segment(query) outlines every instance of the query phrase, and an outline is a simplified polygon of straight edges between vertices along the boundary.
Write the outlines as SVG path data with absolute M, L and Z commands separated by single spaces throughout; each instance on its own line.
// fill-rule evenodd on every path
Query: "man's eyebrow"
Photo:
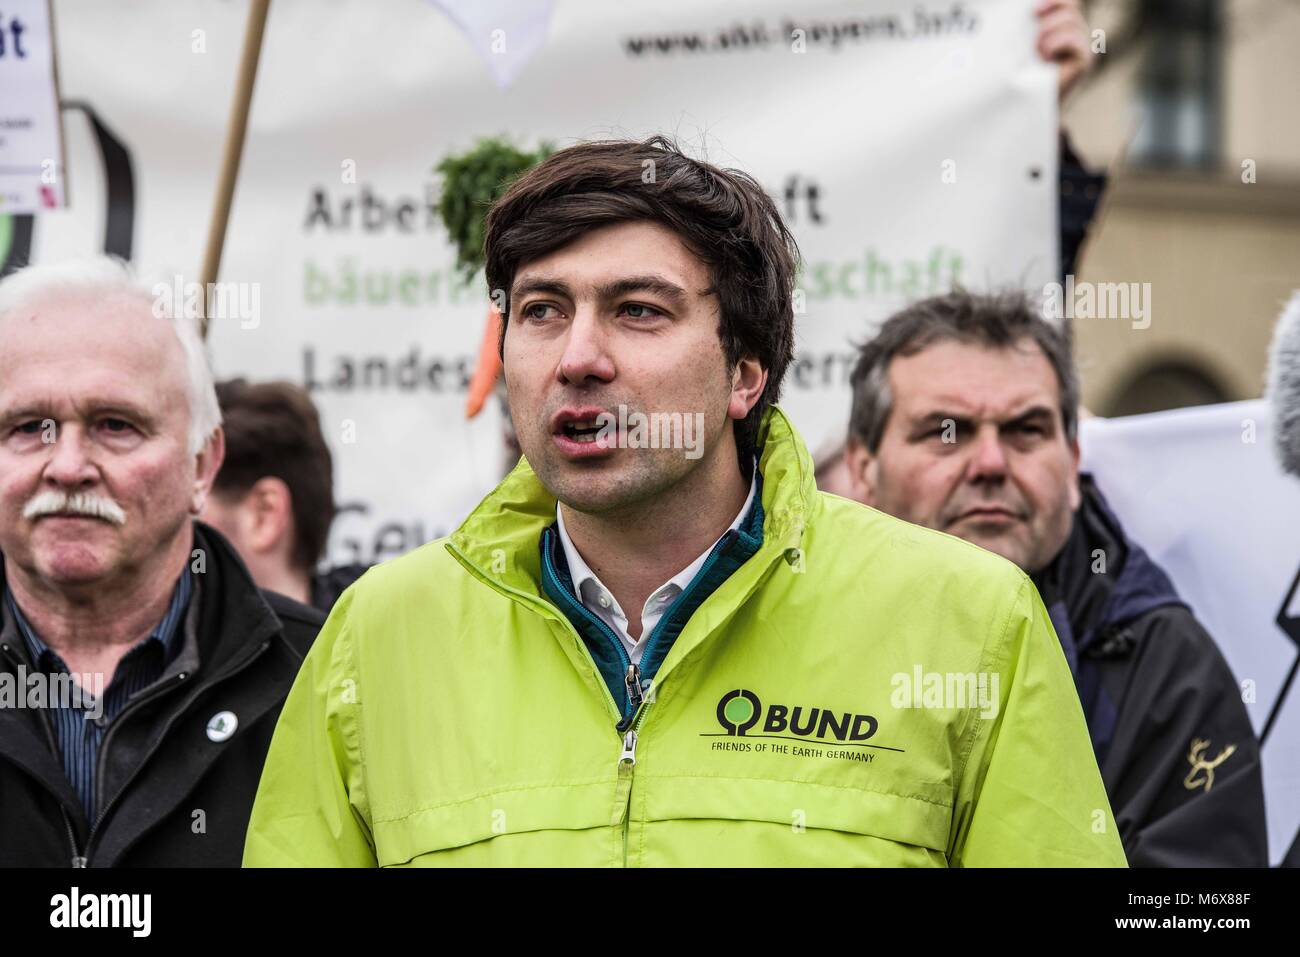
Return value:
M 86 405 L 86 411 L 95 417 L 107 415 L 128 418 L 147 425 L 152 424 L 157 417 L 145 407 L 128 402 L 116 401 L 93 402 Z
M 931 425 L 939 425 L 949 420 L 959 423 L 967 423 L 971 420 L 965 414 L 946 411 L 931 411 L 929 413 L 911 419 L 911 428 L 920 428 Z
M 39 405 L 26 405 L 7 410 L 0 410 L 0 427 L 8 427 L 19 422 L 35 419 L 42 420 L 49 417 L 45 408 Z
M 597 298 L 605 302 L 638 292 L 646 292 L 660 296 L 677 308 L 684 308 L 687 300 L 686 290 L 674 283 L 655 274 L 625 277 L 596 286 L 594 291 Z M 536 277 L 520 281 L 514 288 L 511 299 L 516 299 L 532 293 L 550 293 L 573 300 L 574 296 L 571 287 L 563 280 L 546 277 Z
M 1001 425 L 1010 426 L 1027 423 L 1036 419 L 1047 419 L 1055 422 L 1055 412 L 1052 408 L 1042 405 L 1035 405 L 1005 420 Z
M 642 275 L 622 278 L 596 287 L 596 294 L 599 299 L 607 301 L 637 292 L 648 292 L 662 297 L 679 309 L 686 305 L 686 291 L 679 286 L 661 277 L 653 275 Z
M 117 416 L 131 420 L 147 426 L 152 426 L 158 417 L 143 406 L 119 400 L 94 400 L 86 403 L 78 403 L 78 414 L 87 417 Z M 40 420 L 57 418 L 50 406 L 34 403 L 0 411 L 0 423 L 6 426 L 28 420 Z
M 528 294 L 537 292 L 554 294 L 572 299 L 572 293 L 567 283 L 561 280 L 542 277 L 537 277 L 519 281 L 513 287 L 511 293 L 511 299 L 516 299 Z

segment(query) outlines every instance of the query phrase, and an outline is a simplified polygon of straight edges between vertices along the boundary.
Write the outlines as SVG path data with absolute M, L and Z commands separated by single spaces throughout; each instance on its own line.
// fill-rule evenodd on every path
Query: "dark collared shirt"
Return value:
M 192 573 L 187 566 L 174 588 L 169 606 L 163 618 L 150 634 L 129 650 L 119 662 L 109 686 L 103 691 L 102 702 L 94 701 L 92 688 L 84 688 L 79 700 L 46 700 L 45 708 L 52 722 L 66 775 L 80 798 L 90 823 L 95 823 L 97 813 L 95 783 L 100 748 L 109 727 L 133 697 L 158 681 L 183 647 L 183 630 L 181 626 L 193 589 Z M 46 675 L 70 674 L 66 663 L 40 639 L 26 619 L 6 585 L 4 599 L 25 642 L 35 668 Z

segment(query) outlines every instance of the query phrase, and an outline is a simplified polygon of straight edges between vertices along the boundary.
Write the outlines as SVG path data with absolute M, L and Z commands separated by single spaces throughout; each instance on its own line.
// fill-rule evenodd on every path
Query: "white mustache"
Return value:
M 124 524 L 126 520 L 126 512 L 111 498 L 85 492 L 76 492 L 70 493 L 53 490 L 44 490 L 31 498 L 23 509 L 23 518 L 33 519 L 48 515 L 65 514 L 82 515 L 99 519 L 118 525 Z

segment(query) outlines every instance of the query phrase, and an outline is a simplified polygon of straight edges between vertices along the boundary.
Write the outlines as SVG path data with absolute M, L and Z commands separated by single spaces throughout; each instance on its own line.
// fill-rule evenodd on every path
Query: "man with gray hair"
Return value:
M 1095 751 L 1129 862 L 1134 866 L 1266 866 L 1267 848 L 1258 743 L 1232 673 L 1211 638 L 1178 596 L 1166 574 L 1126 535 L 1090 475 L 1080 475 L 1077 433 L 1079 390 L 1069 333 L 1042 319 L 1023 294 L 977 295 L 959 291 L 915 303 L 887 321 L 861 349 L 855 371 L 847 458 L 854 499 L 909 521 L 959 536 L 1007 558 L 1030 575 L 1041 594 L 1074 676 Z
M 237 865 L 266 749 L 283 699 L 323 619 L 319 612 L 257 588 L 228 542 L 196 520 L 224 456 L 220 413 L 202 344 L 188 319 L 169 316 L 119 261 L 101 259 L 28 268 L 0 281 L 0 866 Z

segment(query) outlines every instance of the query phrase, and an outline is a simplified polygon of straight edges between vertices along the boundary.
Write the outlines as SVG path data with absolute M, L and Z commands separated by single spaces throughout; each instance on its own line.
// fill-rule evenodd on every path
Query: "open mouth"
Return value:
M 552 440 L 562 456 L 572 462 L 599 462 L 607 460 L 618 446 L 616 436 L 610 433 L 615 418 L 606 408 L 593 404 L 568 406 L 557 411 L 550 419 Z
M 573 441 L 584 444 L 594 443 L 602 427 L 590 420 L 576 420 L 566 422 L 561 425 L 560 434 Z

